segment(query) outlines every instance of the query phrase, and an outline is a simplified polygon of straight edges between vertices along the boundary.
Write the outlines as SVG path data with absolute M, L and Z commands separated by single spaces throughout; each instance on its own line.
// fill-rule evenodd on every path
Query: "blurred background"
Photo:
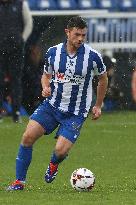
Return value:
M 136 65 L 136 0 L 28 0 L 32 15 L 34 24 L 33 31 L 26 44 L 25 49 L 25 64 L 23 74 L 23 103 L 22 103 L 28 114 L 31 114 L 40 102 L 41 100 L 41 90 L 40 79 L 43 71 L 44 57 L 46 51 L 49 47 L 65 40 L 64 29 L 68 19 L 76 15 L 82 16 L 88 23 L 88 28 L 87 43 L 93 48 L 98 50 L 102 55 L 107 69 L 109 81 L 108 90 L 104 102 L 103 108 L 105 111 L 122 110 L 136 110 L 135 93 L 136 81 L 134 76 Z M 94 93 L 96 92 L 97 80 L 95 77 L 93 81 L 94 87 Z M 7 86 L 8 79 L 5 80 Z

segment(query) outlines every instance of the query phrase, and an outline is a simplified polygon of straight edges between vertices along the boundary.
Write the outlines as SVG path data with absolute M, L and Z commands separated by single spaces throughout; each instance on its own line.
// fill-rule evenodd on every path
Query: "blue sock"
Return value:
M 25 181 L 28 168 L 31 162 L 32 156 L 32 146 L 30 147 L 26 147 L 22 145 L 21 144 L 19 150 L 16 160 L 16 179 L 23 181 Z
M 68 155 L 65 156 L 60 158 L 60 157 L 57 156 L 55 152 L 54 151 L 51 158 L 51 162 L 54 164 L 58 164 L 62 162 Z

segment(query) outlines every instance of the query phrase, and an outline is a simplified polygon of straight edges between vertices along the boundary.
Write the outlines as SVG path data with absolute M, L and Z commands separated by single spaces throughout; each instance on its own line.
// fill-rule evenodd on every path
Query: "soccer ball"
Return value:
M 76 170 L 72 173 L 70 180 L 71 186 L 76 190 L 81 192 L 82 191 L 89 191 L 94 187 L 95 181 L 95 177 L 94 175 L 89 169 L 85 168 L 80 168 Z

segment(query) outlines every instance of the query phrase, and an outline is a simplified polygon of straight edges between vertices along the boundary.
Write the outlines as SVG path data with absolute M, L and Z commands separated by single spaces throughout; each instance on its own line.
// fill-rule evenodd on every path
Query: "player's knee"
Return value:
M 56 155 L 60 157 L 61 158 L 62 158 L 67 155 L 67 150 L 64 149 L 60 147 L 56 147 L 55 150 Z
M 29 132 L 25 131 L 27 132 L 24 132 L 22 139 L 22 142 L 21 143 L 25 146 L 32 146 L 35 140 L 34 139 L 33 135 Z

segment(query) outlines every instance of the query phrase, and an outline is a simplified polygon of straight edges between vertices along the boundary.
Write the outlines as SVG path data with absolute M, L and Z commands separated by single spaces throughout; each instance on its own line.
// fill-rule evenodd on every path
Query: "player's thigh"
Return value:
M 82 116 L 70 115 L 69 117 L 62 119 L 61 123 L 56 134 L 56 139 L 58 135 L 59 136 L 62 136 L 66 138 L 68 140 L 74 144 L 78 138 L 79 137 L 82 126 L 85 120 L 86 119 Z
M 55 145 L 55 150 L 58 155 L 62 155 L 62 156 L 67 154 L 71 148 L 72 148 L 73 144 L 71 141 L 60 135 L 57 140 L 56 147 Z
M 33 120 L 30 120 L 23 135 L 22 140 L 22 144 L 27 145 L 31 145 L 45 133 L 46 131 L 39 123 Z
M 30 117 L 30 119 L 35 121 L 39 123 L 44 129 L 45 130 L 46 130 L 45 134 L 48 135 L 51 133 L 57 128 L 58 124 L 59 124 L 54 115 L 54 111 L 53 107 L 50 106 L 48 102 L 44 101 L 46 102 L 44 102 L 40 105 L 39 106 Z

